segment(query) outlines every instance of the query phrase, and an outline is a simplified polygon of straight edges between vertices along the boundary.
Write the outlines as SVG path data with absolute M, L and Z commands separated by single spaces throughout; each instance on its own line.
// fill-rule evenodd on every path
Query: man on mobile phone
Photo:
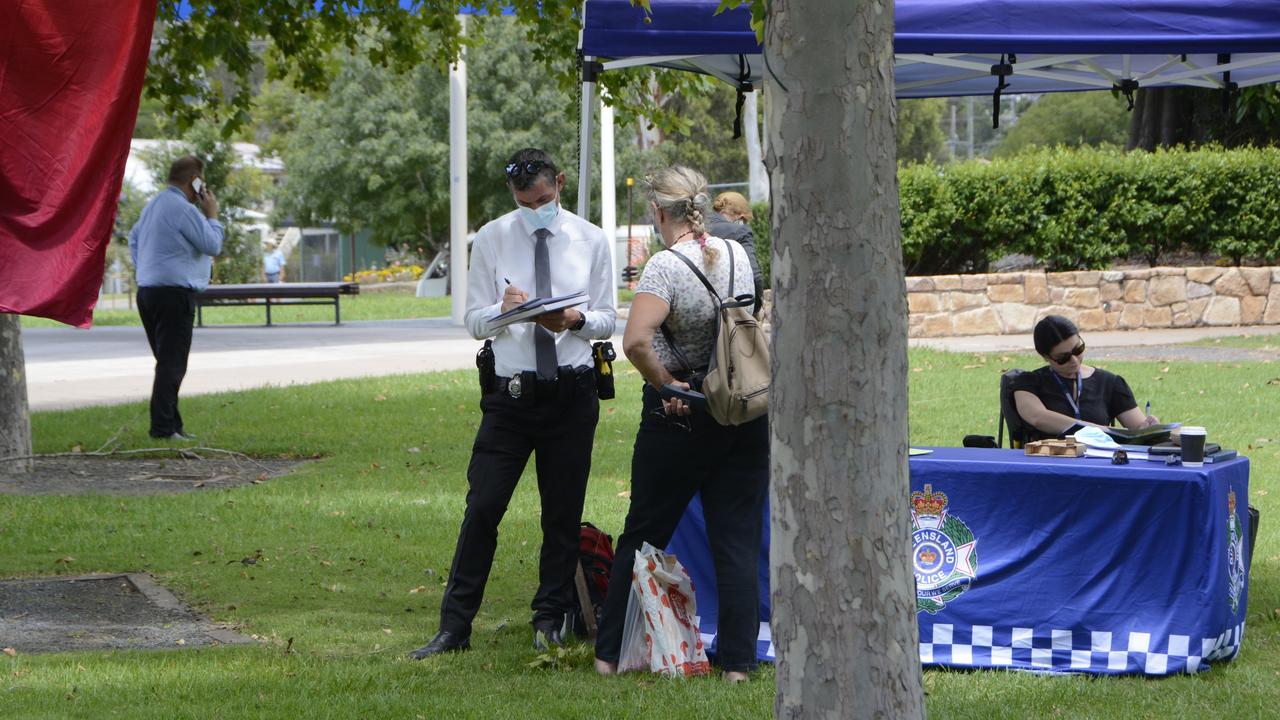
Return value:
M 196 293 L 208 287 L 213 257 L 221 253 L 225 230 L 217 219 L 219 202 L 203 180 L 204 162 L 195 156 L 185 156 L 173 161 L 169 173 L 168 186 L 147 204 L 129 235 L 129 246 L 136 273 L 138 308 L 156 364 L 150 403 L 150 435 L 155 438 L 178 440 L 195 439 L 186 432 L 178 408 L 178 392 L 186 371 L 193 331 Z

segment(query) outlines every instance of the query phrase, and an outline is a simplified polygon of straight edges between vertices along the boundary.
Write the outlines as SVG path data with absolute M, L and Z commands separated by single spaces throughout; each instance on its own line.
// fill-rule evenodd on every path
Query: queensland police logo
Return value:
M 1228 604 L 1232 614 L 1238 612 L 1240 598 L 1245 584 L 1245 563 L 1242 524 L 1236 511 L 1237 507 L 1236 495 L 1233 489 L 1229 489 L 1228 496 L 1228 510 L 1229 508 L 1227 542 Z
M 968 589 L 976 576 L 977 562 L 975 546 L 977 541 L 968 527 L 958 518 L 947 513 L 948 498 L 943 492 L 932 492 L 932 486 L 926 483 L 923 492 L 913 492 L 911 496 L 912 514 L 913 563 L 917 592 L 917 610 L 935 614 Z

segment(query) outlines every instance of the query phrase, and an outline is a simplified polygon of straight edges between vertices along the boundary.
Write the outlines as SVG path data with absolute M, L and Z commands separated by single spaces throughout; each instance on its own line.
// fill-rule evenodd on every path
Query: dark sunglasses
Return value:
M 1069 352 L 1049 356 L 1049 359 L 1056 364 L 1062 365 L 1068 363 L 1072 356 L 1081 356 L 1087 348 L 1085 343 L 1082 339 L 1079 344 Z
M 656 408 L 649 411 L 649 415 L 664 422 L 668 427 L 688 432 L 692 431 L 691 423 L 687 417 L 676 415 L 668 415 L 663 408 Z
M 522 173 L 531 175 L 535 175 L 540 172 L 545 168 L 551 167 L 550 164 L 542 161 L 533 160 L 520 163 L 508 163 L 505 167 L 505 172 L 508 177 L 513 178 L 520 176 Z

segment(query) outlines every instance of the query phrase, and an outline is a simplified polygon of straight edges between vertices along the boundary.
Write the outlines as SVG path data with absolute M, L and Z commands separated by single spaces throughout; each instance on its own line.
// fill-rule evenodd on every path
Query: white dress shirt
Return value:
M 482 226 L 474 238 L 471 251 L 465 323 L 470 334 L 477 340 L 493 336 L 496 374 L 509 377 L 524 371 L 537 371 L 532 322 L 516 323 L 492 332 L 489 321 L 501 312 L 502 297 L 509 281 L 533 298 L 536 294 L 534 229 L 515 210 Z M 582 329 L 555 334 L 557 365 L 592 366 L 591 340 L 611 338 L 616 324 L 616 291 L 613 281 L 611 257 L 605 234 L 601 229 L 561 207 L 548 229 L 552 235 L 547 239 L 552 296 L 557 296 L 586 291 L 590 299 L 586 305 L 575 307 L 586 316 Z

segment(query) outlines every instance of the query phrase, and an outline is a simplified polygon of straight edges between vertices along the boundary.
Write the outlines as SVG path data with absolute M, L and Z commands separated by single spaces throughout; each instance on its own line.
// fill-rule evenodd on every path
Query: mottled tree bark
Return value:
M 869 0 L 771 0 L 765 40 L 769 76 L 767 102 L 773 226 L 774 380 L 770 409 L 773 455 L 771 573 L 774 643 L 778 653 L 776 713 L 778 718 L 921 718 L 924 714 L 913 576 L 911 568 L 907 464 L 907 361 L 905 288 L 900 241 L 893 88 L 892 3 Z
M 4 460 L 13 457 L 29 457 L 32 452 L 30 427 L 25 379 L 25 362 L 22 347 L 19 316 L 0 312 L 0 472 L 28 472 L 31 460 Z

